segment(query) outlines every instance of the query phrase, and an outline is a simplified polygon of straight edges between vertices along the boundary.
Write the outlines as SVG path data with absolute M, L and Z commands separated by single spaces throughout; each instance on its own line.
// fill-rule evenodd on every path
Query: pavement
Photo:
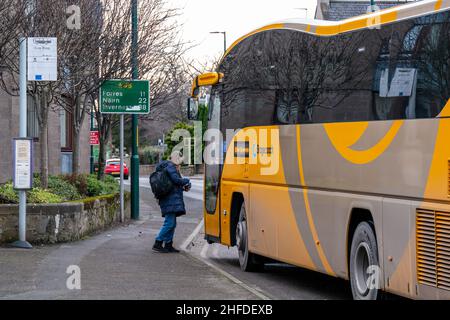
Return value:
M 148 178 L 141 178 L 142 187 L 140 194 L 141 215 L 140 220 L 93 236 L 78 242 L 48 246 L 38 246 L 29 251 L 4 247 L 0 247 L 0 299 L 131 299 L 135 300 L 144 299 L 166 300 L 229 299 L 245 300 L 265 298 L 250 288 L 247 288 L 226 273 L 209 265 L 193 254 L 184 251 L 179 254 L 160 254 L 152 252 L 151 248 L 155 237 L 163 221 L 157 204 L 148 186 Z M 192 242 L 200 228 L 202 220 L 202 192 L 202 179 L 194 176 L 192 191 L 186 194 L 187 198 L 186 204 L 188 215 L 179 219 L 174 245 L 192 248 Z M 67 272 L 74 266 L 80 270 L 80 289 L 71 290 L 71 274 Z
M 149 186 L 148 177 L 141 177 L 140 182 L 140 219 L 77 242 L 50 246 L 38 246 L 31 250 L 23 250 L 0 247 L 0 299 L 76 299 L 191 300 L 256 300 L 330 300 L 352 299 L 349 282 L 282 263 L 267 264 L 262 272 L 248 273 L 240 271 L 237 249 L 215 244 L 208 244 L 204 239 L 203 212 L 203 176 L 191 177 L 192 190 L 184 195 L 188 214 L 178 219 L 178 224 L 175 237 L 175 246 L 183 250 L 180 254 L 156 254 L 151 249 L 156 235 L 163 222 L 159 208 Z M 81 290 L 68 290 L 67 282 L 70 276 L 67 272 L 70 266 L 78 266 L 81 273 Z M 125 184 L 129 189 L 129 180 Z

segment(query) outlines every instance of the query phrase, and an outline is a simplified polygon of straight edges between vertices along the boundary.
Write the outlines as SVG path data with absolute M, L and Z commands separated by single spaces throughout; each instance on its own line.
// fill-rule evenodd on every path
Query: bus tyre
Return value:
M 354 233 L 351 247 L 350 260 L 350 280 L 352 293 L 355 300 L 377 300 L 380 295 L 379 270 L 378 249 L 374 229 L 368 222 L 361 222 L 357 227 Z
M 264 265 L 260 260 L 258 256 L 248 251 L 248 233 L 246 213 L 245 209 L 245 205 L 243 202 L 241 209 L 238 223 L 236 229 L 236 243 L 239 255 L 239 260 L 240 266 L 242 270 L 247 272 L 258 271 L 262 269 Z

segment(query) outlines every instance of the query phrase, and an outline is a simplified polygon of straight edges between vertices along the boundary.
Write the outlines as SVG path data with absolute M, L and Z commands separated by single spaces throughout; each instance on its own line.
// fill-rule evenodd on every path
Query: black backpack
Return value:
M 167 164 L 159 167 L 155 172 L 151 174 L 149 179 L 150 183 L 151 189 L 156 199 L 160 200 L 166 196 L 171 193 L 174 188 L 174 185 L 167 172 Z

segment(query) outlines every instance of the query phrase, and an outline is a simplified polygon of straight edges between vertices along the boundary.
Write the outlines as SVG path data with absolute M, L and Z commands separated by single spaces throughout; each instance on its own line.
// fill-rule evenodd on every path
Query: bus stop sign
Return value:
M 106 80 L 100 88 L 100 95 L 99 99 L 100 103 L 100 112 L 106 114 L 148 114 L 150 111 L 150 97 L 149 99 L 150 88 L 149 81 L 143 80 Z

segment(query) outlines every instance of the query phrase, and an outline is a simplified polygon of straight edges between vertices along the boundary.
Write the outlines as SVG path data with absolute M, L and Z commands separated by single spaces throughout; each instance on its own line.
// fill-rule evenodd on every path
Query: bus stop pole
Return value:
M 120 221 L 123 223 L 125 219 L 124 214 L 124 114 L 121 114 L 120 117 Z
M 27 39 L 23 37 L 19 39 L 20 45 L 20 68 L 19 70 L 20 76 L 19 91 L 20 89 L 19 110 L 19 128 L 20 138 L 27 138 Z M 12 245 L 14 247 L 28 249 L 32 248 L 31 244 L 26 241 L 26 208 L 27 196 L 26 191 L 21 190 L 17 193 L 19 193 L 19 241 L 14 242 Z

